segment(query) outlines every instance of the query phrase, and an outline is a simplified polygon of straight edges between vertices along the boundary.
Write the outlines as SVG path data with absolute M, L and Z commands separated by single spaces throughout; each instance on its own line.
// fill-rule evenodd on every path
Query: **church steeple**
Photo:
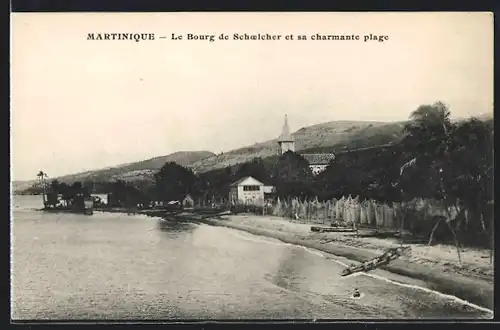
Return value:
M 285 114 L 284 124 L 282 130 L 281 134 L 278 139 L 278 142 L 294 142 L 294 140 L 291 134 L 289 129 L 287 115 Z
M 280 155 L 290 150 L 294 152 L 295 150 L 294 142 L 295 142 L 293 137 L 290 133 L 290 130 L 288 124 L 288 119 L 286 113 L 285 115 L 284 124 L 282 130 L 282 131 L 278 139 L 279 151 Z

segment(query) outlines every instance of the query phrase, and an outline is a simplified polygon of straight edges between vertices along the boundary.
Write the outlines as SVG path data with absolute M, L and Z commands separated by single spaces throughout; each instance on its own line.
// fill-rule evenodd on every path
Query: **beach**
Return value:
M 493 308 L 494 274 L 494 262 L 490 264 L 489 251 L 471 248 L 461 248 L 462 266 L 458 262 L 456 247 L 448 245 L 411 244 L 411 255 L 402 257 L 380 268 L 388 273 L 390 277 L 398 281 L 413 284 L 417 283 L 431 289 L 463 299 L 488 308 Z M 381 255 L 386 248 L 396 247 L 400 244 L 397 240 L 388 238 L 358 237 L 353 233 L 323 233 L 311 232 L 311 224 L 293 221 L 278 217 L 245 214 L 223 216 L 218 219 L 205 218 L 201 221 L 211 225 L 227 227 L 244 231 L 257 235 L 275 238 L 287 243 L 304 246 L 345 258 L 351 261 L 359 262 Z

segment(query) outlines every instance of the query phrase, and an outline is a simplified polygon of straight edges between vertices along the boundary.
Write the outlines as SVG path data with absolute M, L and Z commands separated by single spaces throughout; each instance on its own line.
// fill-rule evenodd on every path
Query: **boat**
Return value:
M 363 262 L 358 265 L 352 265 L 341 272 L 341 276 L 345 276 L 353 274 L 359 272 L 365 272 L 370 271 L 379 267 L 383 265 L 386 265 L 392 261 L 395 260 L 405 253 L 411 250 L 411 246 L 401 246 L 403 247 L 391 248 L 385 251 L 382 255 Z
M 358 231 L 354 228 L 352 227 L 325 227 L 315 226 L 311 226 L 311 231 L 316 232 L 354 232 Z

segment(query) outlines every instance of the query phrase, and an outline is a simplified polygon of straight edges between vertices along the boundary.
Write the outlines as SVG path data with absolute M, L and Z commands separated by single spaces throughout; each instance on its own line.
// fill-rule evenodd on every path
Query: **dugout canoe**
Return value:
M 356 232 L 357 230 L 351 227 L 325 227 L 315 226 L 311 226 L 311 231 L 316 232 Z
M 383 265 L 385 265 L 394 260 L 398 258 L 405 253 L 411 250 L 411 246 L 401 246 L 403 247 L 391 248 L 385 251 L 382 255 L 363 262 L 358 265 L 352 265 L 341 272 L 341 276 L 345 276 L 353 274 L 359 272 L 367 272 L 377 268 Z

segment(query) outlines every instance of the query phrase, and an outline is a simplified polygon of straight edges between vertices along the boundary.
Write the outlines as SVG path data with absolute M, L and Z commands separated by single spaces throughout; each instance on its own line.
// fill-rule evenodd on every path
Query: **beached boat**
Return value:
M 315 226 L 311 226 L 311 231 L 316 232 L 354 232 L 358 231 L 354 228 L 352 227 L 325 227 Z
M 352 265 L 341 272 L 341 276 L 346 276 L 354 273 L 361 272 L 365 272 L 370 271 L 383 265 L 385 265 L 398 258 L 405 253 L 410 250 L 411 250 L 411 246 L 401 246 L 403 247 L 391 248 L 385 251 L 382 255 L 369 260 L 365 261 L 358 265 Z

